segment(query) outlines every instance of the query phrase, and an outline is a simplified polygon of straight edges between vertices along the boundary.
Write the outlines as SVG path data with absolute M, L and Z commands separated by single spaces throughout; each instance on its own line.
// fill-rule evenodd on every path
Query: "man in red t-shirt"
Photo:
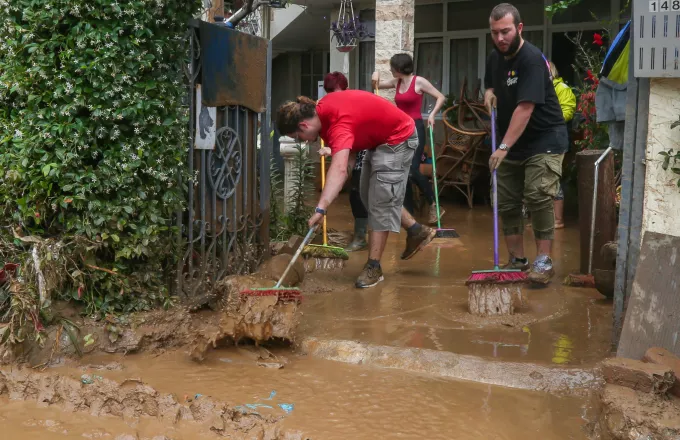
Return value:
M 401 259 L 409 259 L 431 241 L 436 234 L 435 230 L 417 223 L 403 207 L 404 198 L 412 157 L 418 145 L 418 137 L 413 119 L 386 100 L 368 92 L 357 90 L 348 90 L 341 93 L 331 93 L 320 100 L 318 104 L 305 96 L 285 103 L 278 110 L 277 124 L 280 133 L 302 141 L 315 141 L 320 136 L 329 148 L 333 158 L 324 187 L 314 214 L 309 221 L 310 227 L 322 221 L 328 207 L 339 194 L 348 176 L 357 152 L 365 150 L 360 187 L 361 198 L 368 211 L 370 232 L 369 237 L 370 245 L 368 261 L 356 282 L 356 287 L 363 288 L 374 286 L 384 279 L 380 263 L 389 232 L 399 232 L 401 226 L 407 230 L 406 248 L 402 254 Z

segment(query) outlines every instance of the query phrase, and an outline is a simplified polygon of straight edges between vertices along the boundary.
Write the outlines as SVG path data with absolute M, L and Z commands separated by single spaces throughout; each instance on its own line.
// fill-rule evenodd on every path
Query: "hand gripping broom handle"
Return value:
M 303 241 L 299 247 L 291 260 L 277 283 L 274 287 L 274 289 L 278 289 L 281 285 L 282 281 L 284 280 L 291 268 L 295 263 L 304 248 L 309 242 L 313 234 L 317 227 L 317 225 L 313 225 L 309 230 Z
M 497 190 L 497 181 L 496 168 L 492 172 L 492 193 L 493 215 L 494 237 L 494 266 L 495 270 L 499 270 L 499 242 L 498 219 Z M 496 150 L 496 112 L 495 108 L 491 108 L 491 130 L 492 138 L 491 143 L 492 155 Z

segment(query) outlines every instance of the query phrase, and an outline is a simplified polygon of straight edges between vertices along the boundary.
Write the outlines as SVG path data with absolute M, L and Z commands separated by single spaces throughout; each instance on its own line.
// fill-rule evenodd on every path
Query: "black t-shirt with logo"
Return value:
M 500 143 L 508 129 L 514 111 L 520 102 L 533 102 L 535 107 L 525 130 L 516 143 L 509 151 L 507 160 L 524 160 L 536 154 L 544 153 L 563 154 L 568 150 L 568 135 L 565 121 L 551 78 L 548 64 L 541 51 L 529 42 L 525 41 L 516 55 L 510 59 L 506 59 L 494 49 L 487 60 L 485 78 L 485 87 L 494 89 L 497 100 L 497 114 L 499 134 L 497 142 Z

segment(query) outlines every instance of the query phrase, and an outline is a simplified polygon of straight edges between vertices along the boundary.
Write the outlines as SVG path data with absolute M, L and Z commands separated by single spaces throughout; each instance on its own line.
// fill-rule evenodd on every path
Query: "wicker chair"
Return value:
M 490 154 L 490 149 L 484 146 L 484 141 L 490 130 L 489 122 L 483 118 L 489 116 L 483 105 L 472 103 L 463 98 L 461 102 L 446 110 L 443 115 L 443 120 L 445 128 L 445 144 L 441 145 L 436 152 L 437 172 L 440 194 L 448 187 L 453 187 L 462 193 L 466 198 L 469 207 L 473 209 L 474 183 L 479 176 L 488 174 L 488 161 Z M 451 123 L 452 119 L 458 123 Z

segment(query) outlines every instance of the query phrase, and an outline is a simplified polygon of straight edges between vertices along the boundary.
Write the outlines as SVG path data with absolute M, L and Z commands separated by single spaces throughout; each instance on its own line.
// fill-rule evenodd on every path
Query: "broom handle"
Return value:
M 497 179 L 496 168 L 492 172 L 492 192 L 493 214 L 494 236 L 494 264 L 495 270 L 499 270 L 499 243 L 498 220 L 497 191 Z M 491 123 L 492 145 L 491 144 L 492 154 L 496 152 L 496 112 L 495 108 L 491 108 Z
M 325 185 L 325 156 L 321 155 L 321 180 L 322 192 Z M 326 216 L 324 213 L 323 220 L 323 245 L 327 247 L 327 231 Z M 325 141 L 321 140 L 321 147 L 324 148 L 324 142 Z
M 431 152 L 432 157 L 433 173 L 434 192 L 436 205 L 437 221 L 438 229 L 441 229 L 440 209 L 438 193 L 437 173 L 436 168 L 436 158 L 434 140 L 433 133 L 433 129 L 431 125 L 429 128 Z
M 313 234 L 317 227 L 317 225 L 313 225 L 309 230 L 303 241 L 299 247 L 291 260 L 279 280 L 274 287 L 274 289 L 278 289 L 292 267 L 302 252 L 304 248 L 309 242 Z

